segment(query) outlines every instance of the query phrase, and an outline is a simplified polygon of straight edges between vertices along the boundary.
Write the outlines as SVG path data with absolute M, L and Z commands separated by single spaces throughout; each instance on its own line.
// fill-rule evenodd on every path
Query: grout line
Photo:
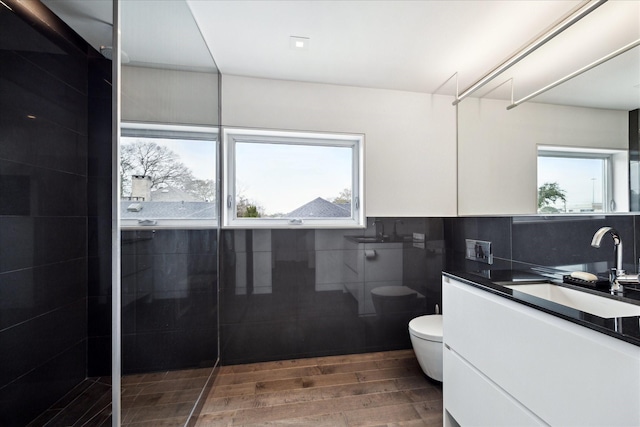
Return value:
M 79 406 L 74 403 L 83 396 L 90 390 L 95 387 L 96 383 L 95 381 L 91 381 L 94 382 L 86 389 L 74 399 L 54 417 L 45 425 L 50 425 L 54 426 L 57 424 L 53 423 L 58 418 L 65 415 L 65 412 L 70 408 L 77 407 Z M 89 407 L 85 409 L 83 413 L 79 415 L 77 420 L 74 421 L 74 424 L 93 409 L 99 401 L 102 396 L 103 395 L 97 397 L 93 403 Z M 102 394 L 109 394 L 111 393 L 110 389 Z
M 96 425 L 91 422 L 95 419 L 95 418 L 101 415 L 106 409 L 111 407 L 111 402 L 108 402 L 98 411 L 84 423 L 80 426 L 82 427 L 87 426 L 91 426 Z M 109 411 L 110 413 L 111 415 L 111 411 Z

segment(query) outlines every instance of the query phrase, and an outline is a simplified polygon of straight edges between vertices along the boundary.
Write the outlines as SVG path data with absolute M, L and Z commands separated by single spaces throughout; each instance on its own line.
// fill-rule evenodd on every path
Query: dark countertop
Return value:
M 515 282 L 548 281 L 561 286 L 607 297 L 640 306 L 640 290 L 632 289 L 632 286 L 627 287 L 624 296 L 611 295 L 607 290 L 599 290 L 562 283 L 562 279 L 552 275 L 545 275 L 543 269 L 542 274 L 534 269 L 524 270 L 489 270 L 473 272 L 443 271 L 443 275 L 457 280 L 469 285 L 558 317 L 635 345 L 640 346 L 640 316 L 634 316 L 615 318 L 604 318 L 508 288 L 499 284 L 501 282 Z M 447 308 L 443 307 L 445 313 Z

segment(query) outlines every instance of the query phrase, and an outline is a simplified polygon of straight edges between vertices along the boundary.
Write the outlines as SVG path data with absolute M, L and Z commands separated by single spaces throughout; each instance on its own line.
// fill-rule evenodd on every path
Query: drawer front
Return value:
M 543 426 L 547 425 L 483 375 L 452 351 L 445 347 L 443 362 L 444 374 L 443 391 L 445 408 L 460 426 L 475 426 L 508 427 L 519 426 L 523 427 L 532 426 Z

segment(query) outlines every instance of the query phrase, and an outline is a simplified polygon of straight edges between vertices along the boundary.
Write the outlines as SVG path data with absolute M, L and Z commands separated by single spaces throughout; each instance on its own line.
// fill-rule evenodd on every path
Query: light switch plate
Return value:
M 470 239 L 466 239 L 466 259 L 480 262 L 488 264 L 493 264 L 493 260 L 492 245 L 490 241 L 485 241 Z

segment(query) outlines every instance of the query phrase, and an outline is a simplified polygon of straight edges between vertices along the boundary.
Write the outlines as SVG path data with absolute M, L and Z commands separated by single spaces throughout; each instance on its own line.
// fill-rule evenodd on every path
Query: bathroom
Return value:
M 192 81 L 176 83 L 202 100 L 196 105 L 177 101 L 164 111 L 157 107 L 171 103 L 167 98 L 147 99 L 133 87 L 146 87 L 131 70 L 123 82 L 123 120 L 256 128 L 309 130 L 367 134 L 367 213 L 362 228 L 244 229 L 209 227 L 188 228 L 126 229 L 119 235 L 120 266 L 112 261 L 112 151 L 111 62 L 80 41 L 76 35 L 67 34 L 67 41 L 23 37 L 32 46 L 7 46 L 2 53 L 19 57 L 22 68 L 2 68 L 2 143 L 0 149 L 2 184 L 0 240 L 3 380 L 0 419 L 11 425 L 27 424 L 85 378 L 110 377 L 112 358 L 112 272 L 120 272 L 122 299 L 122 376 L 195 368 L 205 368 L 200 387 L 210 386 L 216 373 L 213 367 L 257 362 L 411 349 L 406 321 L 417 314 L 433 314 L 441 303 L 441 270 L 483 268 L 483 264 L 465 260 L 465 239 L 491 241 L 497 266 L 517 262 L 547 266 L 611 262 L 611 250 L 590 247 L 592 233 L 602 226 L 615 226 L 625 241 L 624 264 L 636 272 L 639 235 L 633 213 L 595 216 L 544 217 L 503 204 L 498 193 L 468 186 L 469 175 L 457 177 L 456 170 L 464 166 L 456 151 L 465 148 L 465 141 L 456 141 L 456 109 L 451 106 L 452 96 L 396 90 L 383 90 L 343 85 L 296 82 L 219 73 L 212 59 L 204 67 L 205 81 L 194 90 Z M 391 256 L 395 277 L 354 281 L 353 293 L 339 290 L 335 272 L 353 252 L 362 256 L 362 276 Z M 407 309 L 388 313 L 376 311 L 371 291 L 378 287 L 398 285 L 412 289 L 417 297 Z M 386 235 L 411 236 L 410 241 L 393 241 L 350 247 L 346 236 L 375 236 L 379 230 L 381 219 Z M 34 30 L 0 5 L 3 32 L 31 34 Z M 40 22 L 49 18 L 43 6 L 26 7 L 5 0 L 10 9 Z M 53 62 L 23 52 L 68 52 L 64 61 Z M 110 3 L 94 24 L 110 35 Z M 471 192 L 493 204 L 492 209 L 475 202 Z M 633 157 L 637 139 L 625 141 Z M 385 141 L 397 141 L 393 150 L 381 148 Z M 489 178 L 481 170 L 470 176 Z M 418 193 L 397 191 L 414 187 Z M 43 140 L 53 141 L 51 145 L 35 144 Z M 64 40 L 64 29 L 55 30 Z

